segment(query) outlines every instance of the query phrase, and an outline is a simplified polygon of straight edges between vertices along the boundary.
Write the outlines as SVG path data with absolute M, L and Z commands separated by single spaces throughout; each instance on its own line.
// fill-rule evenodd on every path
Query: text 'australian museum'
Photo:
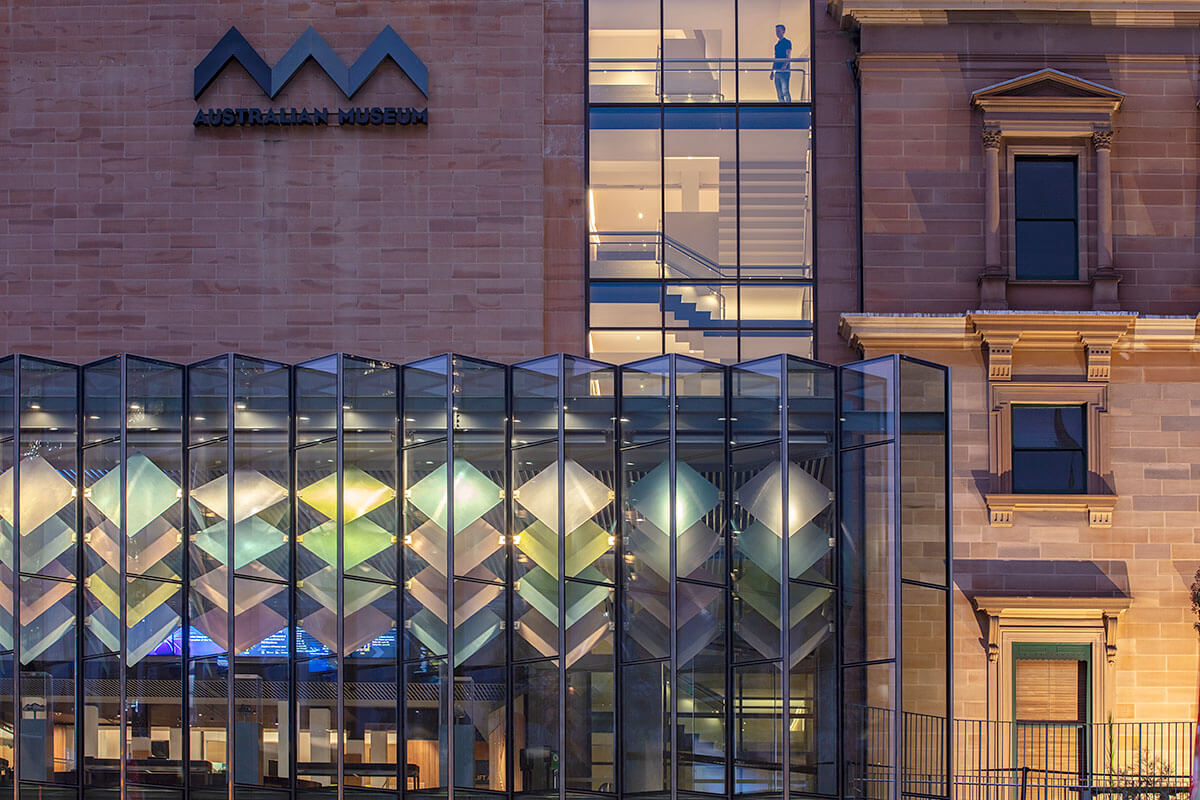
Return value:
M 22 355 L 0 360 L 0 778 L 25 798 L 410 797 L 596 796 L 947 797 L 949 398 L 945 368 L 896 356 L 836 368 L 787 355 L 727 366 L 668 355 L 618 367 L 564 355 L 509 366 L 451 355 L 400 365 L 337 355 L 293 366 L 233 355 L 184 366 L 123 355 L 80 367 Z

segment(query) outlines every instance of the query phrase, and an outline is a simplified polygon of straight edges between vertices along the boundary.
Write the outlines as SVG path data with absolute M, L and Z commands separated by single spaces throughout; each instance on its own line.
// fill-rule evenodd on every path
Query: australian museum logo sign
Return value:
M 424 97 L 428 98 L 428 68 L 388 25 L 353 64 L 347 65 L 311 25 L 274 66 L 269 66 L 235 26 L 231 28 L 196 67 L 194 73 L 194 96 L 197 101 L 209 86 L 231 61 L 237 61 L 269 99 L 274 99 L 309 60 L 315 62 L 348 99 L 353 98 L 379 66 L 389 59 L 408 77 Z M 356 106 L 347 108 L 217 108 L 199 109 L 194 120 L 194 127 L 257 126 L 324 126 L 329 125 L 394 126 L 428 124 L 428 108 Z

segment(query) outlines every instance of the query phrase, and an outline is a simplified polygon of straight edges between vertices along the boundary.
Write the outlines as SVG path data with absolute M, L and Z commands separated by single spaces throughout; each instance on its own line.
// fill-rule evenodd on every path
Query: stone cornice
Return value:
M 961 22 L 983 23 L 1006 22 L 1057 22 L 1122 27 L 1194 27 L 1200 23 L 1200 11 L 1191 0 L 952 0 L 936 4 L 926 0 L 828 0 L 828 11 L 845 29 L 865 25 L 942 25 Z
M 1068 351 L 1082 349 L 1088 361 L 1088 379 L 1095 381 L 1107 380 L 1111 351 L 1200 352 L 1200 320 L 1196 317 L 1141 317 L 1133 313 L 1007 312 L 974 311 L 958 315 L 843 315 L 838 329 L 842 337 L 868 357 L 897 353 L 912 353 L 934 350 L 968 350 L 984 345 L 989 359 L 989 379 L 1010 380 L 1013 347 Z
M 842 315 L 839 325 L 839 332 L 851 345 L 872 356 L 915 349 L 969 349 L 978 346 L 980 339 L 973 331 L 967 315 L 892 316 L 863 314 L 859 315 Z

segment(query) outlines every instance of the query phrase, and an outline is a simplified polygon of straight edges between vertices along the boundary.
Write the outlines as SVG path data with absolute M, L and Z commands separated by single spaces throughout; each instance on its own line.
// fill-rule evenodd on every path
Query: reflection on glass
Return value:
M 840 716 L 837 675 L 836 599 L 834 589 L 792 582 L 790 586 L 789 661 L 790 665 L 788 730 L 791 785 L 793 792 L 828 794 L 836 794 L 837 772 L 837 748 L 836 735 Z
M 678 739 L 677 781 L 679 789 L 712 794 L 723 794 L 725 783 L 725 732 L 726 728 L 724 592 L 716 587 L 679 581 L 677 585 L 676 657 L 679 666 L 676 672 L 676 712 Z
M 543 661 L 515 666 L 513 679 L 514 749 L 517 757 L 514 772 L 514 791 L 528 795 L 557 797 L 560 770 L 559 735 L 559 670 L 557 661 Z
M 629 793 L 645 793 L 653 797 L 668 794 L 671 783 L 671 757 L 669 663 L 655 661 L 623 666 L 622 671 L 622 704 L 625 709 L 637 709 L 636 713 L 622 714 L 622 743 L 621 763 L 623 770 L 623 791 Z
M 895 623 L 896 605 L 894 573 L 895 561 L 895 532 L 892 514 L 893 449 L 889 446 L 876 446 L 844 453 L 842 467 L 842 521 L 843 533 L 841 574 L 844 596 L 844 660 L 849 663 L 889 658 L 895 654 Z
M 73 694 L 59 688 L 73 685 L 76 675 L 75 583 L 71 582 L 21 576 L 18 585 L 20 596 L 20 694 L 18 712 L 20 717 L 18 753 L 20 773 L 23 779 L 50 783 L 75 784 L 75 706 Z
M 944 368 L 902 359 L 900 365 L 900 391 L 901 397 L 899 466 L 905 482 L 904 492 L 900 493 L 902 533 L 902 577 L 943 586 L 947 581 L 948 510 L 946 485 L 948 420 L 946 413 L 947 374 Z
M 446 661 L 434 659 L 406 665 L 404 669 L 405 703 L 404 759 L 404 779 L 407 790 L 420 790 L 447 786 L 448 732 L 449 728 L 447 716 L 449 683 Z
M 736 669 L 733 674 L 732 712 L 734 716 L 733 729 L 733 765 L 735 794 L 747 794 L 782 790 L 783 727 L 782 686 L 783 676 L 780 664 L 776 662 L 747 666 Z

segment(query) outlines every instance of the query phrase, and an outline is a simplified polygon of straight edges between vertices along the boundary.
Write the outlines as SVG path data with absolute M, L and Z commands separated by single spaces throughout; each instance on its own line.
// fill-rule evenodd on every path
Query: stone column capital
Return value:
M 1000 149 L 1002 134 L 1000 130 L 995 128 L 984 128 L 981 133 L 982 142 L 985 149 Z
M 1109 150 L 1111 149 L 1114 132 L 1111 128 L 1106 129 L 1099 129 L 1093 132 L 1092 137 L 1093 147 L 1097 150 Z

